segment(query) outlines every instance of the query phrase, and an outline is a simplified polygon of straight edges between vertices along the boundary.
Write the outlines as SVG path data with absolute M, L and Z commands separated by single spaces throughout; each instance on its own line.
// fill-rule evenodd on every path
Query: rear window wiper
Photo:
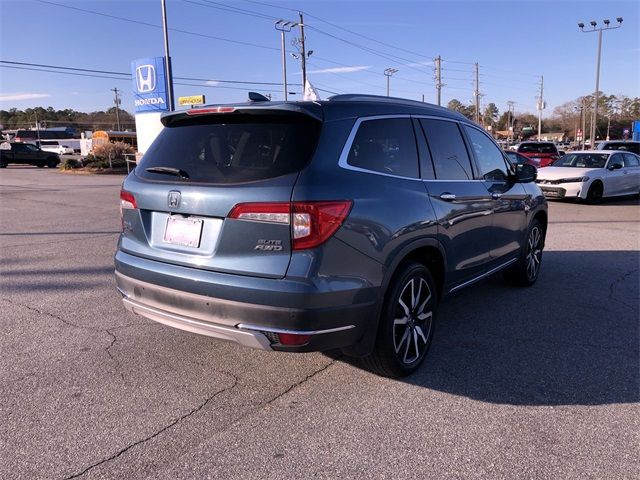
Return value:
M 150 167 L 145 169 L 147 172 L 154 173 L 164 174 L 177 176 L 185 180 L 189 180 L 190 178 L 189 174 L 185 171 L 181 169 L 170 167 L 165 167 L 159 166 L 157 167 Z

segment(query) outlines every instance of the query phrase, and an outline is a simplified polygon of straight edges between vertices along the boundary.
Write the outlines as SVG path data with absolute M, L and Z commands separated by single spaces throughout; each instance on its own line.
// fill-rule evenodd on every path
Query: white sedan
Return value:
M 566 154 L 548 167 L 539 169 L 536 182 L 546 198 L 576 198 L 585 200 L 591 203 L 597 203 L 604 197 L 628 195 L 640 195 L 640 156 L 626 151 L 579 151 Z

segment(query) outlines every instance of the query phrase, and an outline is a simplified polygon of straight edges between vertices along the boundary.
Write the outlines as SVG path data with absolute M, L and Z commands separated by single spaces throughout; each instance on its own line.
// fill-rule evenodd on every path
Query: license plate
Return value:
M 196 248 L 199 247 L 201 238 L 203 219 L 188 218 L 177 216 L 171 216 L 168 218 L 163 240 L 165 243 Z
M 553 197 L 557 197 L 559 196 L 559 192 L 555 191 L 547 190 L 542 190 L 545 197 L 546 196 Z

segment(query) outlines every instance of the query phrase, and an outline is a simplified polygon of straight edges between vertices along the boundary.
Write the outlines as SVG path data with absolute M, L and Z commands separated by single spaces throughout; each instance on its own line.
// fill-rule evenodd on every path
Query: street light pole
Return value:
M 394 74 L 398 72 L 398 70 L 393 68 L 386 68 L 383 73 L 386 77 L 386 94 L 388 98 L 390 95 L 390 77 Z
M 579 23 L 578 26 L 583 33 L 598 32 L 598 41 L 596 67 L 596 80 L 593 112 L 591 121 L 590 136 L 590 147 L 595 149 L 595 139 L 597 124 L 599 93 L 600 65 L 601 61 L 602 33 L 605 30 L 610 30 L 622 27 L 623 17 L 617 17 L 618 26 L 612 27 L 610 25 L 610 20 L 608 19 L 603 20 L 604 27 L 597 28 L 597 22 L 592 20 L 590 24 L 593 29 L 585 31 L 584 28 L 584 23 Z
M 281 19 L 275 22 L 275 29 L 281 32 L 281 44 L 282 66 L 283 77 L 284 93 L 284 100 L 287 101 L 288 99 L 288 87 L 287 83 L 286 62 L 285 39 L 285 32 L 290 32 L 292 28 L 297 26 L 297 23 L 284 20 Z

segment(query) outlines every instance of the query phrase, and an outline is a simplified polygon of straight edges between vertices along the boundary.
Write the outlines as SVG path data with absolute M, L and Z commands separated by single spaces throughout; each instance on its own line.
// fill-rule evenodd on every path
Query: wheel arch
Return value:
M 436 284 L 437 298 L 441 299 L 445 290 L 446 278 L 446 254 L 440 242 L 433 238 L 427 238 L 414 241 L 403 247 L 395 253 L 386 267 L 382 285 L 380 299 L 375 317 L 372 321 L 369 328 L 359 343 L 342 350 L 348 355 L 359 357 L 368 355 L 374 347 L 379 326 L 380 316 L 392 281 L 400 270 L 402 266 L 409 262 L 415 261 L 424 265 L 428 268 L 432 275 Z

